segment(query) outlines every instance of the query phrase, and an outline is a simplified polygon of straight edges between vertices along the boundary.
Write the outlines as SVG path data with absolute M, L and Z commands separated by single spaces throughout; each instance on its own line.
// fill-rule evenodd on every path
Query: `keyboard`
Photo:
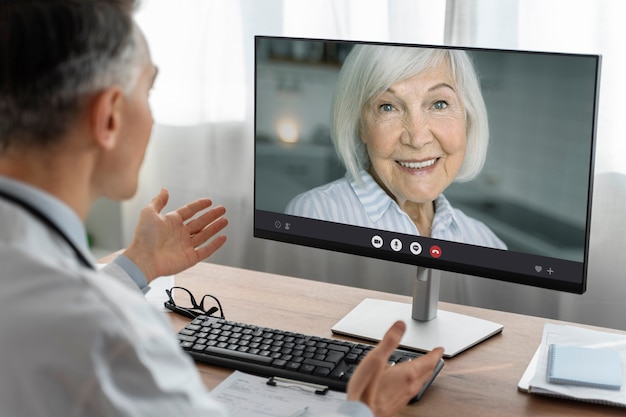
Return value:
M 177 334 L 182 348 L 197 362 L 225 367 L 262 376 L 273 377 L 306 385 L 345 392 L 350 378 L 356 367 L 373 346 L 367 344 L 313 336 L 216 318 L 207 316 L 198 316 Z M 389 359 L 390 365 L 413 359 L 423 354 L 398 348 Z M 429 379 L 422 389 L 411 402 L 419 400 L 431 384 L 445 363 L 441 360 Z

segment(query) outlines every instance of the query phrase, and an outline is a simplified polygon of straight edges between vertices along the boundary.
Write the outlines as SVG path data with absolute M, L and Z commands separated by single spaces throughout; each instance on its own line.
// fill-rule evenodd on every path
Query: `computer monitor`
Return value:
M 438 309 L 440 270 L 574 293 L 584 293 L 587 278 L 595 138 L 601 56 L 597 55 L 389 43 L 257 36 L 255 40 L 255 164 L 254 233 L 257 237 L 415 265 L 417 269 L 412 305 L 366 299 L 332 328 L 333 332 L 378 341 L 392 322 L 403 318 L 409 327 L 401 346 L 426 351 L 442 345 L 448 358 L 503 330 L 499 324 Z

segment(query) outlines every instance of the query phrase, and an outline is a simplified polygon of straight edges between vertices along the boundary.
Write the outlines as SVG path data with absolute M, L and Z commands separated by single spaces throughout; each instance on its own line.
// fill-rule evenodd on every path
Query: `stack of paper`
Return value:
M 577 400 L 626 407 L 626 336 L 576 327 L 550 324 L 545 324 L 541 343 L 520 381 L 517 387 L 522 391 L 532 393 L 555 396 Z M 561 351 L 555 353 L 555 347 Z M 553 382 L 548 381 L 554 376 Z

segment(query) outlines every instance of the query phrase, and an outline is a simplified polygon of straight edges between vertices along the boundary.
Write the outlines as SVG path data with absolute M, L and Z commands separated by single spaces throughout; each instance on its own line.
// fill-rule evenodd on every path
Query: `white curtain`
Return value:
M 128 244 L 139 211 L 162 186 L 170 188 L 172 199 L 168 209 L 204 195 L 227 207 L 229 221 L 227 245 L 208 261 L 234 266 L 409 294 L 413 286 L 414 267 L 252 238 L 253 159 L 253 35 L 274 35 L 441 44 L 445 42 L 469 46 L 600 53 L 604 55 L 596 168 L 598 173 L 596 195 L 603 206 L 595 206 L 593 241 L 588 295 L 568 297 L 550 291 L 444 273 L 441 297 L 445 300 L 624 328 L 623 322 L 612 322 L 610 317 L 625 316 L 624 308 L 618 305 L 626 287 L 621 271 L 626 270 L 626 257 L 618 255 L 624 246 L 621 214 L 626 212 L 626 182 L 621 178 L 626 171 L 620 125 L 625 84 L 623 73 L 625 53 L 618 41 L 626 39 L 626 26 L 618 20 L 625 16 L 621 0 L 290 0 L 144 0 L 136 19 L 146 34 L 159 74 L 151 99 L 156 123 L 141 175 L 140 193 L 121 207 L 122 245 Z
M 626 57 L 623 41 L 626 37 L 626 25 L 622 22 L 626 11 L 626 2 L 619 0 L 447 0 L 446 42 L 459 45 L 505 49 L 602 54 L 602 64 L 595 165 L 595 180 L 587 292 L 582 295 L 573 295 L 474 278 L 449 280 L 450 296 L 457 302 L 572 321 L 625 329 L 626 307 L 622 301 L 626 290 L 626 259 L 623 255 L 626 227 L 623 219 L 626 212 L 626 143 L 623 139 L 623 98 L 626 93 L 626 79 L 623 75 Z
M 252 237 L 253 171 L 253 43 L 254 35 L 416 42 L 442 44 L 446 3 L 426 0 L 228 0 L 179 0 L 175 2 L 144 0 L 136 17 L 148 40 L 159 74 L 150 98 L 156 123 L 141 174 L 140 189 L 134 199 L 121 206 L 122 246 L 129 243 L 140 210 L 163 185 L 170 189 L 171 199 L 166 211 L 195 198 L 207 196 L 227 207 L 229 220 L 227 245 L 208 261 L 217 263 L 410 294 L 415 268 L 406 266 L 257 239 Z M 398 278 L 381 281 L 380 277 L 394 276 Z

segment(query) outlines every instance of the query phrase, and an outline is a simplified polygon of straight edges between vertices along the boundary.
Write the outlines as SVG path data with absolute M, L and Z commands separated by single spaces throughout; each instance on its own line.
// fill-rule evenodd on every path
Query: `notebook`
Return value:
M 618 352 L 613 350 L 556 344 L 550 344 L 548 354 L 547 381 L 554 384 L 573 385 L 614 390 L 620 390 L 622 383 L 622 372 L 620 356 Z

